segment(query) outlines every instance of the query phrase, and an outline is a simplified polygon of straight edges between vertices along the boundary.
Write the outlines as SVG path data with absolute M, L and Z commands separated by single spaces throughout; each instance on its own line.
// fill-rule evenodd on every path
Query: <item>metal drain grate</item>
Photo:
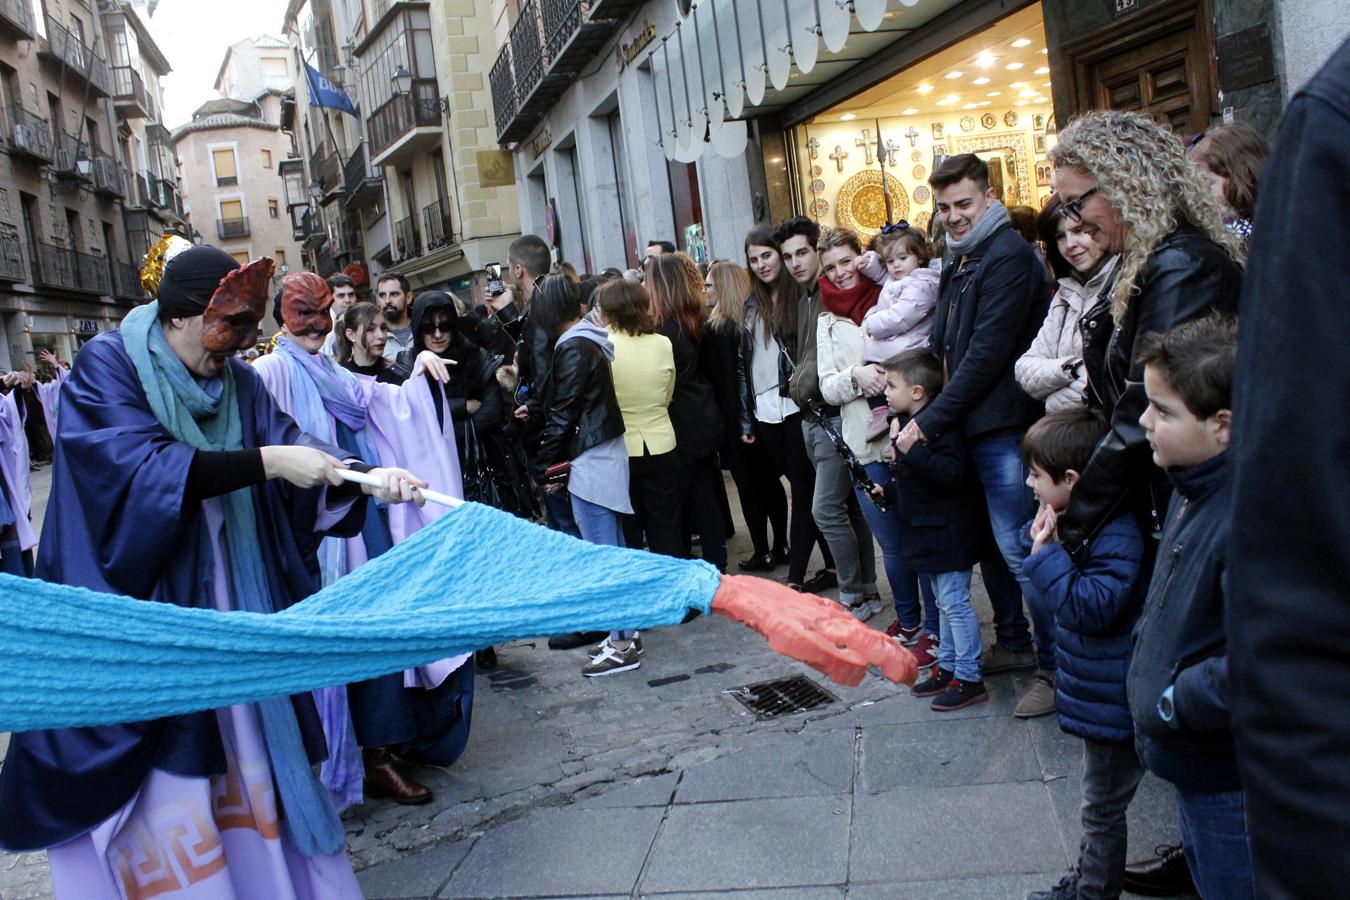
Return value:
M 725 691 L 761 719 L 768 719 L 781 715 L 803 712 L 836 702 L 837 698 L 806 677 L 796 676 L 790 678 L 753 684 Z

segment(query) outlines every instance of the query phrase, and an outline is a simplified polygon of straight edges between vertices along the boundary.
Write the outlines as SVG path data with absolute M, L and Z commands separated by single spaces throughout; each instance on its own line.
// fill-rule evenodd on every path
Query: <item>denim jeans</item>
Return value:
M 877 593 L 875 549 L 867 520 L 855 501 L 847 467 L 821 425 L 803 418 L 801 424 L 806 452 L 815 470 L 815 479 L 811 510 L 814 521 L 829 547 L 837 567 L 840 603 L 856 605 L 864 595 Z M 833 422 L 836 428 L 842 428 L 839 417 L 834 417 Z
M 1084 740 L 1081 819 L 1083 831 L 1078 862 L 1078 900 L 1116 900 L 1121 896 L 1127 853 L 1127 810 L 1144 774 L 1144 768 L 1137 755 L 1133 742 L 1115 743 Z
M 1023 528 L 1035 515 L 1034 493 L 1025 485 L 1026 473 L 1020 450 L 1023 433 L 1020 429 L 1004 429 L 970 439 L 969 446 L 971 461 L 983 488 L 992 532 L 1002 560 L 990 558 L 981 561 L 981 570 L 993 609 L 996 640 L 1008 650 L 1019 651 L 1031 650 L 1031 642 L 1022 608 L 1022 594 L 1026 597 L 1035 631 L 1038 666 L 1048 672 L 1054 670 L 1054 613 L 1036 592 L 1023 572 Z
M 972 606 L 970 591 L 972 572 L 968 569 L 961 571 L 930 574 L 940 615 L 940 644 L 938 652 L 938 666 L 942 669 L 954 672 L 958 679 L 969 682 L 981 681 L 981 659 L 982 641 L 978 619 Z
M 1207 900 L 1254 900 L 1255 896 L 1250 847 L 1245 821 L 1245 805 L 1242 791 L 1211 792 L 1193 791 L 1176 787 L 1182 841 L 1187 862 L 1199 893 Z
M 577 537 L 582 537 L 569 500 L 569 495 L 565 490 L 557 493 L 543 493 L 545 515 L 549 528 Z
M 583 539 L 589 542 L 601 545 L 621 547 L 625 546 L 622 524 L 622 516 L 615 511 L 575 496 L 571 496 L 571 511 Z M 636 632 L 632 630 L 612 630 L 609 636 L 611 640 L 630 640 Z
M 924 632 L 935 637 L 939 635 L 939 614 L 931 581 L 927 576 L 919 576 L 905 561 L 899 508 L 890 470 L 884 462 L 867 463 L 865 468 L 870 479 L 885 488 L 890 507 L 883 513 L 873 502 L 855 489 L 860 507 L 882 551 L 884 566 L 891 589 L 898 622 L 907 629 L 922 624 Z M 922 619 L 920 603 L 922 597 Z

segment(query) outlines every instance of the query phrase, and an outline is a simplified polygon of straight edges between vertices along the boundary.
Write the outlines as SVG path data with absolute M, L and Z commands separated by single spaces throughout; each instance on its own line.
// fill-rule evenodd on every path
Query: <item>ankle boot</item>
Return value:
M 367 797 L 391 799 L 402 805 L 419 805 L 429 803 L 433 798 L 430 789 L 405 774 L 398 765 L 389 746 L 362 749 L 365 774 L 364 790 Z

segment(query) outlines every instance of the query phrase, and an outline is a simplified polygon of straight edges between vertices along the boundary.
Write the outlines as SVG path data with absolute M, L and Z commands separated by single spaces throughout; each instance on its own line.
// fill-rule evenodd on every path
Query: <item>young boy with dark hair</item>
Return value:
M 1097 900 L 1120 897 L 1127 851 L 1126 812 L 1144 772 L 1134 747 L 1134 732 L 1126 690 L 1134 624 L 1138 616 L 1144 546 L 1139 526 L 1128 511 L 1109 521 L 1095 536 L 1085 557 L 1077 565 L 1057 540 L 1056 516 L 1068 503 L 1073 488 L 1108 426 L 1097 413 L 1080 407 L 1050 413 L 1030 427 L 1021 446 L 1030 474 L 1027 481 L 1041 506 L 1032 529 L 1033 547 L 1023 570 L 1054 612 L 1056 624 L 1056 674 L 1054 678 L 1054 703 L 1062 730 L 1083 740 L 1082 837 L 1078 861 L 1073 872 L 1048 891 L 1031 893 L 1027 900 Z
M 1212 315 L 1145 338 L 1138 354 L 1149 404 L 1140 418 L 1156 464 L 1165 470 L 1176 489 L 1169 505 L 1150 587 L 1138 625 L 1127 687 L 1138 752 L 1146 768 L 1175 785 L 1185 856 L 1200 895 L 1209 898 L 1251 898 L 1255 896 L 1243 798 L 1228 702 L 1228 669 L 1224 623 L 1225 559 L 1229 544 L 1228 449 L 1232 424 L 1231 397 L 1236 355 L 1236 323 L 1230 318 Z
M 931 708 L 938 712 L 953 711 L 988 700 L 981 672 L 982 639 L 970 592 L 972 570 L 980 555 L 981 501 L 978 484 L 969 471 L 961 429 L 953 428 L 928 441 L 917 440 L 904 428 L 944 387 L 941 361 L 927 348 L 904 351 L 886 362 L 886 397 L 890 409 L 900 417 L 893 464 L 906 563 L 923 578 L 931 579 L 939 610 L 940 634 L 937 663 L 927 678 L 912 689 L 915 697 L 934 697 Z

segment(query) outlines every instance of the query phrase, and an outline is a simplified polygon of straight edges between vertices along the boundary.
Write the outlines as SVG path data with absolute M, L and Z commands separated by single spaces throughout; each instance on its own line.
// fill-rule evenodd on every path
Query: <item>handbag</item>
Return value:
M 462 479 L 464 499 L 501 509 L 505 506 L 498 475 L 479 438 L 471 417 L 465 417 L 465 439 L 463 451 Z

